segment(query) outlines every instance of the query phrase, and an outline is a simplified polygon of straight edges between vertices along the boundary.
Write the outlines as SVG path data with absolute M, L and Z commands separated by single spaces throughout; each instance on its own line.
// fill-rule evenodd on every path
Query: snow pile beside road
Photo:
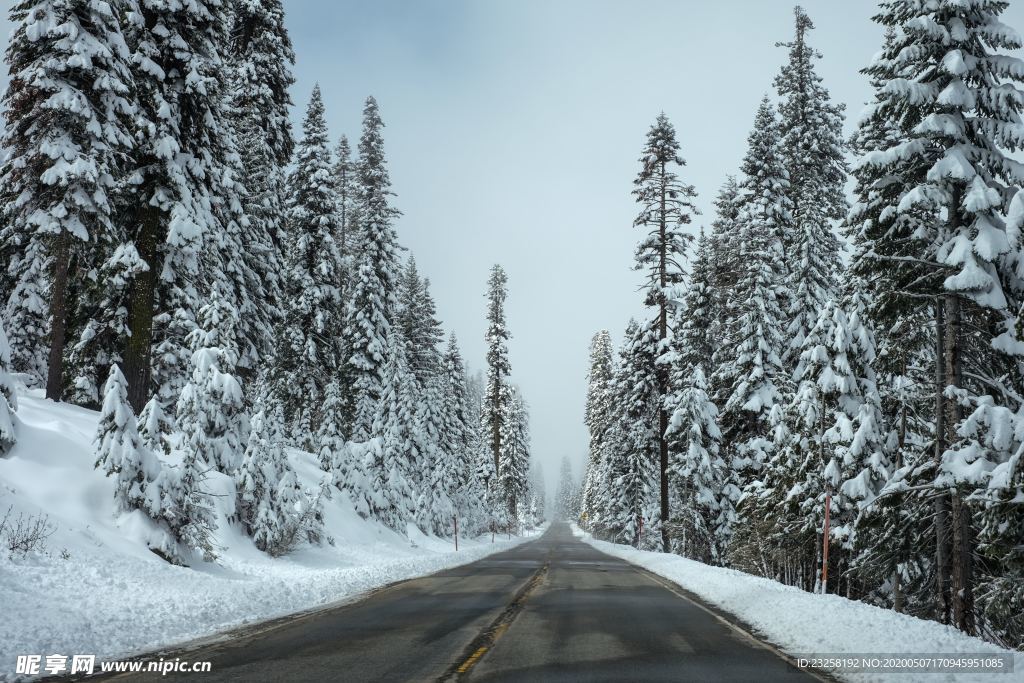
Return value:
M 250 540 L 218 510 L 218 561 L 188 568 L 169 565 L 147 549 L 144 540 L 149 528 L 137 514 L 114 515 L 114 482 L 93 468 L 92 439 L 96 429 L 97 413 L 23 394 L 17 415 L 18 443 L 7 458 L 0 458 L 0 520 L 10 508 L 12 517 L 45 515 L 54 530 L 42 549 L 14 558 L 0 547 L 0 681 L 13 680 L 17 655 L 94 654 L 100 659 L 116 659 L 181 643 L 243 625 L 336 603 L 392 582 L 421 576 L 475 560 L 529 539 L 460 539 L 458 553 L 450 540 L 426 536 L 413 528 L 407 537 L 358 516 L 340 491 L 325 506 L 325 531 L 335 544 L 304 548 L 277 560 L 258 551 Z M 294 450 L 288 455 L 304 485 L 315 485 L 321 475 L 314 457 Z
M 983 673 L 837 673 L 839 679 L 859 683 L 925 681 L 929 683 L 962 682 L 996 683 L 1024 678 L 1024 656 L 966 635 L 951 627 L 832 595 L 813 594 L 771 580 L 730 569 L 710 566 L 672 554 L 638 550 L 632 547 L 597 540 L 574 525 L 574 534 L 600 551 L 628 561 L 665 578 L 752 627 L 756 633 L 791 655 L 882 654 L 994 654 L 1015 656 L 1013 674 Z

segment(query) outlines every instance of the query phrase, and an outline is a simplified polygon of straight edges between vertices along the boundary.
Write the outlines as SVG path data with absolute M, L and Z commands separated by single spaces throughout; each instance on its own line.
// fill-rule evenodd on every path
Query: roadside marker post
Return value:
M 458 523 L 457 516 L 453 516 L 454 524 L 455 551 L 458 552 Z

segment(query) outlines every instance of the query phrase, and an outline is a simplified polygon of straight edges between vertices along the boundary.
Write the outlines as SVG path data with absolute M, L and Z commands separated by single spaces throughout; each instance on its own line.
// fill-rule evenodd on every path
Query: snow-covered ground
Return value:
M 967 674 L 959 673 L 835 673 L 838 679 L 859 683 L 924 681 L 928 683 L 963 682 L 995 683 L 1024 680 L 1024 655 L 1003 649 L 936 622 L 924 620 L 837 596 L 814 594 L 767 579 L 730 569 L 710 566 L 672 554 L 638 550 L 630 546 L 599 541 L 574 525 L 573 533 L 600 551 L 626 560 L 665 578 L 752 627 L 761 636 L 791 655 L 836 655 L 841 653 L 863 655 L 915 654 L 919 655 L 988 654 L 1010 655 L 1015 658 L 1013 672 L 1008 674 L 986 673 Z
M 100 659 L 115 659 L 204 637 L 234 627 L 344 601 L 379 586 L 463 564 L 527 540 L 460 539 L 458 553 L 450 540 L 424 536 L 412 527 L 407 537 L 359 517 L 339 492 L 325 505 L 325 530 L 333 539 L 333 545 L 303 548 L 286 557 L 273 559 L 258 551 L 248 538 L 218 510 L 219 561 L 187 568 L 171 566 L 149 551 L 144 542 L 148 529 L 141 517 L 114 515 L 114 483 L 94 469 L 91 445 L 98 417 L 95 412 L 26 395 L 19 397 L 17 444 L 8 458 L 0 458 L 0 519 L 10 507 L 14 516 L 46 514 L 54 530 L 42 551 L 12 559 L 3 547 L 0 557 L 0 681 L 13 680 L 17 655 L 94 654 Z M 320 474 L 312 457 L 297 450 L 288 454 L 301 478 L 311 484 Z M 209 480 L 212 488 L 223 488 L 227 481 Z

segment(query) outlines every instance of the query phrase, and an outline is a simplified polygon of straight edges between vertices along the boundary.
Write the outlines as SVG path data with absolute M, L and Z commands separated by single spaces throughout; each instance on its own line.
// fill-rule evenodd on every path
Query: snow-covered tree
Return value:
M 641 170 L 634 181 L 633 195 L 642 209 L 634 221 L 634 226 L 646 231 L 636 249 L 634 269 L 644 272 L 645 305 L 657 309 L 657 334 L 654 352 L 656 357 L 666 350 L 669 334 L 669 298 L 671 289 L 682 281 L 683 273 L 681 263 L 687 243 L 693 238 L 682 229 L 698 211 L 693 203 L 696 192 L 693 186 L 682 182 L 675 169 L 686 163 L 680 155 L 674 127 L 662 112 L 648 131 L 646 142 L 640 158 Z M 668 413 L 661 404 L 668 392 L 668 373 L 663 363 L 658 363 L 657 374 L 659 396 L 656 432 L 659 448 L 657 471 L 660 479 L 660 514 L 663 551 L 669 551 L 670 541 L 666 524 L 669 515 L 668 446 L 664 436 L 668 425 Z
M 878 104 L 881 114 L 899 122 L 901 134 L 896 143 L 872 153 L 862 163 L 897 168 L 902 179 L 895 204 L 897 225 L 914 227 L 918 248 L 907 256 L 923 268 L 924 283 L 932 296 L 939 348 L 935 424 L 936 487 L 941 490 L 935 509 L 938 611 L 940 619 L 973 634 L 976 630 L 973 510 L 969 498 L 983 482 L 970 473 L 987 469 L 975 460 L 976 450 L 960 447 L 966 407 L 987 396 L 1004 406 L 1009 394 L 1003 379 L 1015 361 L 993 348 L 993 341 L 1005 335 L 1017 310 L 1007 299 L 1015 295 L 1013 279 L 1003 268 L 1016 249 L 1007 233 L 1003 212 L 1008 198 L 1007 187 L 1020 186 L 1024 173 L 1011 154 L 1021 148 L 1023 137 L 1020 117 L 1024 96 L 1018 84 L 1024 79 L 1022 61 L 1004 52 L 1021 48 L 1021 38 L 999 20 L 1006 2 L 943 2 L 923 4 L 909 0 L 884 1 L 874 20 L 892 30 L 890 42 L 866 72 L 883 82 L 888 98 Z
M 734 317 L 715 358 L 716 369 L 714 383 L 721 386 L 726 399 L 720 421 L 725 442 L 730 444 L 730 467 L 739 474 L 741 487 L 759 470 L 771 447 L 771 410 L 784 401 L 785 381 L 781 358 L 784 342 L 782 330 L 785 320 L 777 299 L 784 280 L 778 269 L 783 260 L 782 237 L 791 221 L 787 174 L 780 155 L 777 120 L 768 98 L 763 98 L 748 143 L 749 147 L 743 163 L 743 201 L 737 221 L 741 269 L 732 296 Z
M 814 324 L 818 314 L 828 297 L 836 295 L 838 274 L 840 267 L 840 245 L 831 229 L 831 223 L 844 217 L 847 207 L 844 191 L 846 177 L 845 146 L 843 139 L 843 105 L 831 103 L 829 94 L 813 65 L 822 56 L 806 42 L 807 32 L 815 26 L 800 6 L 795 8 L 795 36 L 792 42 L 779 44 L 789 49 L 788 60 L 774 81 L 780 97 L 780 143 L 782 159 L 788 174 L 792 216 L 791 230 L 783 235 L 789 298 L 785 303 L 789 319 L 784 362 L 791 372 L 802 347 L 803 338 Z
M 296 165 L 289 178 L 290 189 L 288 223 L 292 244 L 286 281 L 286 296 L 284 318 L 278 331 L 274 375 L 275 396 L 284 408 L 286 421 L 293 443 L 312 449 L 311 440 L 315 431 L 314 416 L 323 400 L 331 369 L 339 364 L 337 334 L 340 323 L 340 260 L 333 236 L 337 219 L 337 196 L 331 181 L 330 154 L 323 102 L 319 86 L 315 85 L 303 124 L 303 137 L 298 146 Z
M 188 4 L 167 3 L 162 0 L 138 0 L 124 17 L 126 40 L 131 51 L 137 107 L 134 131 L 135 143 L 126 167 L 132 191 L 124 193 L 122 224 L 128 232 L 123 241 L 132 243 L 146 269 L 137 269 L 126 291 L 128 333 L 125 339 L 122 366 L 128 383 L 129 401 L 139 411 L 156 390 L 162 401 L 173 401 L 185 380 L 190 352 L 187 338 L 195 324 L 198 309 L 215 283 L 222 287 L 221 295 L 240 313 L 239 325 L 232 333 L 244 354 L 254 336 L 249 326 L 255 322 L 251 313 L 261 280 L 236 255 L 245 249 L 240 162 L 227 112 L 228 70 L 223 59 L 230 25 L 229 6 L 220 0 L 197 0 Z
M 234 375 L 238 352 L 233 346 L 230 331 L 235 323 L 234 314 L 215 291 L 210 300 L 200 311 L 200 321 L 188 338 L 193 351 L 191 362 L 192 373 L 177 402 L 177 425 L 182 435 L 181 448 L 196 461 L 195 467 L 207 466 L 227 474 L 233 474 L 240 464 L 244 445 L 247 441 L 243 410 L 244 406 L 242 388 Z
M 154 396 L 146 405 L 138 418 L 138 430 L 142 444 L 153 453 L 159 455 L 169 455 L 171 451 L 171 435 L 173 431 L 173 426 L 169 416 L 158 398 Z
M 507 327 L 504 306 L 508 294 L 506 273 L 500 265 L 496 264 L 492 267 L 488 282 L 487 301 L 487 316 L 488 326 L 485 338 L 487 345 L 487 381 L 481 415 L 481 427 L 488 444 L 493 463 L 492 472 L 498 473 L 500 469 L 500 461 L 503 420 L 508 412 L 507 400 L 510 396 L 507 389 L 507 378 L 510 373 L 507 342 L 510 337 Z M 488 482 L 489 487 L 494 488 L 494 482 Z
M 358 194 L 356 165 L 352 158 L 350 143 L 346 136 L 342 135 L 336 148 L 333 173 L 336 191 L 339 203 L 339 213 L 338 230 L 335 234 L 335 240 L 346 265 L 350 265 L 354 259 L 355 246 L 352 232 L 357 222 L 355 211 L 355 206 Z
M 119 176 L 121 159 L 132 143 L 126 120 L 133 112 L 129 51 L 121 30 L 121 15 L 129 8 L 119 0 L 101 4 L 84 0 L 21 0 L 10 9 L 14 28 L 6 54 L 10 81 L 3 98 L 6 127 L 1 142 L 7 157 L 0 171 L 0 194 L 11 199 L 4 205 L 4 238 L 13 258 L 6 266 L 14 282 L 4 311 L 16 368 L 45 382 L 47 397 L 60 401 L 65 384 L 63 364 L 71 309 L 72 260 L 94 255 L 87 243 L 109 243 L 114 236 L 112 191 Z
M 519 518 L 527 502 L 524 497 L 526 491 L 530 460 L 530 447 L 529 418 L 527 405 L 517 388 L 507 384 L 505 390 L 510 394 L 504 403 L 506 412 L 501 421 L 501 449 L 498 462 L 497 475 L 497 488 L 506 504 L 509 522 Z
M 11 375 L 11 359 L 9 346 L 2 321 L 0 321 L 0 456 L 6 455 L 16 443 L 17 439 L 15 432 L 13 417 L 18 405 L 16 391 Z
M 576 515 L 573 509 L 577 494 L 577 484 L 570 461 L 567 456 L 563 456 L 560 467 L 558 487 L 555 494 L 554 509 L 555 514 L 559 519 L 572 520 Z
M 421 442 L 418 432 L 417 407 L 415 382 L 407 363 L 405 352 L 405 342 L 396 326 L 390 333 L 387 353 L 388 361 L 384 368 L 383 392 L 372 428 L 381 445 L 374 453 L 367 474 L 372 489 L 381 492 L 384 499 L 384 508 L 373 512 L 378 519 L 396 531 L 404 531 L 407 524 L 414 521 L 416 515 L 417 491 L 414 487 L 422 455 L 419 448 Z
M 273 328 L 279 323 L 284 303 L 287 240 L 284 209 L 286 202 L 285 166 L 289 163 L 295 146 L 289 114 L 292 103 L 289 88 L 295 82 L 291 72 L 295 59 L 290 39 L 284 24 L 284 11 L 280 0 L 234 0 L 230 50 L 232 72 L 230 97 L 232 114 L 247 191 L 244 206 L 248 222 L 246 250 L 235 256 L 246 260 L 251 271 L 261 273 L 264 295 L 254 303 L 260 335 L 254 345 L 265 361 L 273 350 Z
M 353 229 L 358 246 L 350 279 L 350 290 L 346 303 L 345 336 L 349 356 L 346 370 L 351 376 L 352 424 L 350 438 L 356 441 L 364 441 L 377 434 L 373 429 L 376 406 L 385 391 L 383 369 L 388 360 L 387 356 L 389 337 L 398 305 L 398 292 L 401 270 L 399 255 L 400 249 L 393 223 L 401 213 L 391 205 L 391 183 L 384 154 L 382 133 L 383 125 L 376 100 L 369 96 L 364 106 L 362 132 L 358 149 L 356 211 L 359 223 Z
M 284 450 L 285 438 L 281 407 L 270 407 L 259 402 L 251 421 L 251 430 L 237 478 L 237 491 L 236 512 L 245 530 L 259 549 L 272 555 L 281 555 L 291 549 L 299 519 L 298 501 L 301 492 L 294 472 Z
M 153 454 L 143 443 L 139 435 L 136 417 L 127 401 L 127 383 L 119 368 L 115 365 L 111 369 L 109 377 L 104 386 L 100 417 L 94 442 L 95 467 L 104 471 L 107 476 L 115 476 L 115 503 L 118 513 L 147 508 L 147 485 L 157 479 L 160 472 L 160 464 Z
M 613 350 L 610 335 L 607 330 L 601 330 L 592 338 L 590 346 L 590 362 L 584 420 L 589 433 L 589 453 L 582 489 L 580 518 L 581 524 L 590 530 L 596 514 L 598 501 L 596 499 L 601 477 L 605 435 L 613 419 L 613 411 L 611 391 L 611 383 L 613 376 Z

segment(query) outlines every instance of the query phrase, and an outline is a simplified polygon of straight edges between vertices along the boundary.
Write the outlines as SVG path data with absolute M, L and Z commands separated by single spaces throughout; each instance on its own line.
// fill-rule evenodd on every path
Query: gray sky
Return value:
M 421 272 L 430 278 L 441 318 L 459 337 L 468 362 L 477 369 L 484 365 L 484 289 L 489 267 L 503 263 L 511 280 L 508 307 L 513 375 L 531 404 L 533 447 L 552 489 L 563 453 L 581 470 L 588 439 L 582 421 L 588 341 L 595 331 L 607 327 L 618 341 L 629 317 L 641 313 L 639 274 L 630 270 L 637 233 L 631 226 L 635 208 L 630 193 L 645 132 L 662 109 L 675 125 L 688 166 L 683 176 L 697 187 L 702 212 L 694 227 L 711 222 L 713 197 L 728 173 L 736 173 L 759 99 L 768 91 L 786 53 L 774 43 L 791 39 L 793 2 L 770 0 L 285 0 L 287 22 L 297 53 L 294 119 L 299 122 L 314 82 L 322 84 L 332 135 L 358 139 L 362 102 L 369 93 L 377 96 L 386 125 L 385 140 L 398 206 L 404 213 L 398 224 L 401 242 L 415 252 Z M 816 25 L 808 40 L 824 54 L 818 68 L 834 99 L 848 105 L 848 132 L 870 93 L 860 70 L 881 45 L 881 30 L 869 20 L 877 4 L 868 0 L 807 0 L 802 3 Z M 1003 21 L 1024 30 L 1024 4 L 1013 1 Z
M 508 271 L 512 374 L 530 402 L 534 456 L 542 462 L 549 489 L 554 487 L 561 455 L 568 453 L 580 473 L 588 440 L 582 421 L 588 341 L 596 329 L 609 328 L 618 341 L 629 317 L 640 312 L 639 274 L 630 269 L 637 232 L 631 226 L 635 210 L 630 193 L 644 134 L 662 109 L 675 125 L 688 166 L 684 176 L 697 187 L 702 213 L 694 227 L 712 220 L 712 201 L 725 176 L 737 170 L 759 98 L 768 91 L 787 51 L 774 43 L 791 39 L 793 3 L 777 0 L 685 1 L 511 0 L 327 1 L 286 0 L 287 20 L 297 53 L 295 100 L 300 114 L 315 80 L 321 82 L 333 135 L 358 136 L 362 100 L 368 93 L 377 96 L 386 125 L 386 148 L 400 210 L 400 240 L 415 253 L 421 272 L 430 277 L 442 320 L 458 334 L 468 361 L 477 369 L 484 363 L 484 286 L 490 265 L 500 261 Z M 881 46 L 881 31 L 870 19 L 877 4 L 864 0 L 808 0 L 802 3 L 816 25 L 808 40 L 824 54 L 818 68 L 834 99 L 847 104 L 849 132 L 870 92 L 860 70 Z M 1024 30 L 1024 5 L 1012 3 L 1003 20 Z

